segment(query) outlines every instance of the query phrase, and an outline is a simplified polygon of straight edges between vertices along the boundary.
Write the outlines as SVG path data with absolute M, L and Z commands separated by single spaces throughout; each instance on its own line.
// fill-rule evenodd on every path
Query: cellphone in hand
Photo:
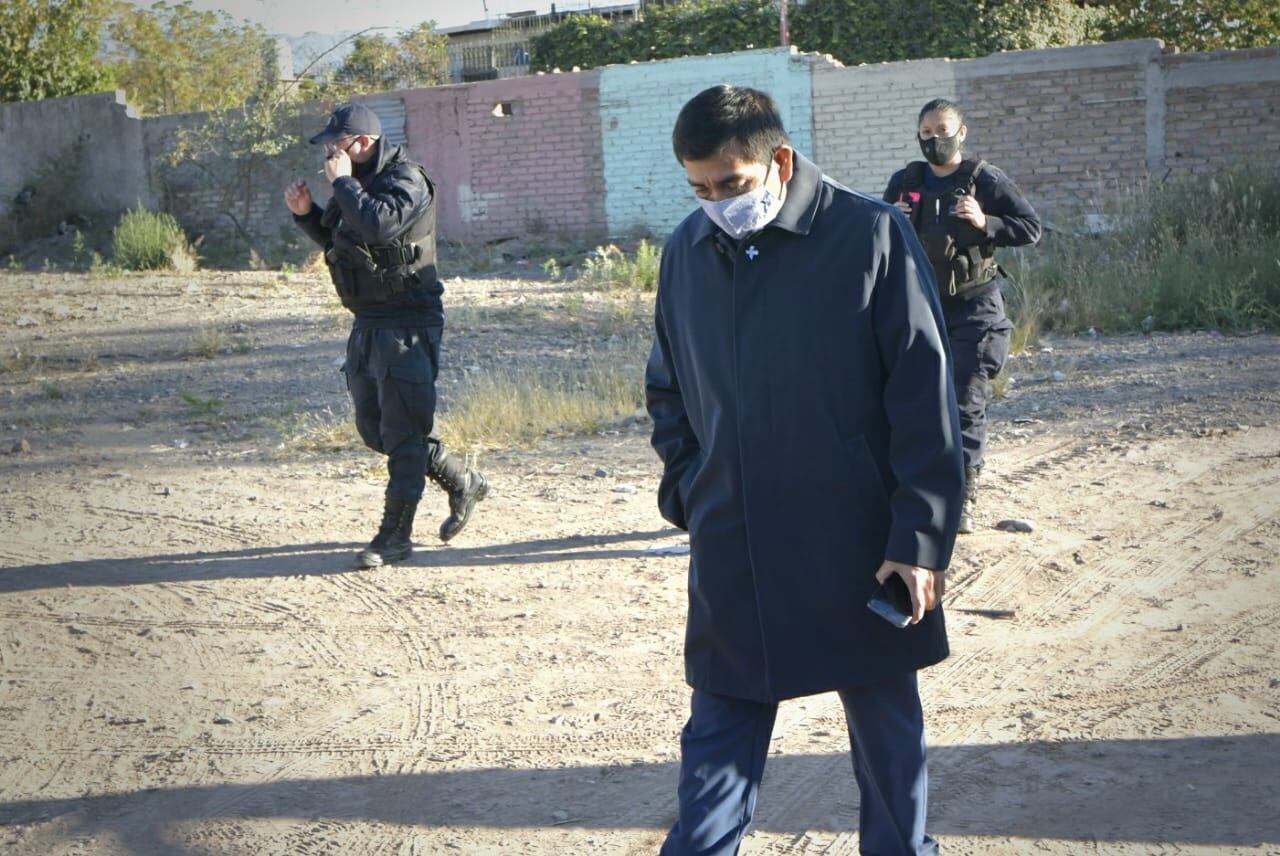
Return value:
M 906 583 L 898 573 L 892 573 L 886 582 L 878 587 L 867 604 L 872 611 L 896 627 L 904 628 L 910 624 L 912 613 L 911 597 Z

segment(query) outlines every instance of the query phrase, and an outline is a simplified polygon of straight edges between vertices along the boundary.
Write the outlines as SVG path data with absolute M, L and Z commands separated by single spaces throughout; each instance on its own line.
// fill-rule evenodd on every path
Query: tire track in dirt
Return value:
M 301 630 L 291 630 L 287 635 L 302 650 L 310 653 L 315 661 L 335 670 L 340 670 L 348 660 L 344 655 L 333 650 L 334 644 L 327 633 L 317 632 L 305 632 Z
M 190 744 L 186 738 L 169 743 L 161 736 L 140 743 L 120 742 L 109 747 L 112 753 L 179 751 L 191 755 L 238 757 L 279 756 L 361 755 L 394 750 L 407 753 L 434 752 L 441 755 L 498 758 L 508 755 L 532 756 L 544 753 L 551 757 L 569 751 L 581 756 L 599 755 L 603 752 L 621 756 L 634 755 L 635 741 L 630 725 L 621 725 L 609 732 L 600 731 L 583 734 L 527 735 L 513 741 L 457 733 L 426 735 L 422 738 L 401 736 L 404 711 L 398 707 L 378 714 L 365 707 L 366 713 L 349 714 L 327 724 L 310 737 L 275 739 L 260 737 L 212 741 L 206 744 Z M 99 744 L 42 748 L 39 754 L 76 756 L 100 754 L 105 750 Z M 428 730 L 436 730 L 431 721 L 449 715 L 448 701 L 438 707 L 428 700 L 426 716 Z M 20 749 L 24 744 L 9 742 L 0 737 L 0 747 Z M 427 694 L 428 698 L 440 690 L 434 686 Z M 350 728 L 351 724 L 362 720 L 360 728 Z
M 4 563 L 0 566 L 0 570 L 4 570 L 12 567 L 18 567 L 30 565 L 36 563 L 37 558 L 27 553 L 16 552 L 9 550 L 0 550 L 0 562 Z
M 1050 716 L 1091 714 L 1110 709 L 1120 704 L 1136 705 L 1167 700 L 1172 697 L 1181 699 L 1213 695 L 1225 692 L 1257 692 L 1259 680 L 1280 673 L 1279 665 L 1275 670 L 1241 670 L 1211 677 L 1191 676 L 1175 679 L 1165 679 L 1155 674 L 1145 682 L 1121 683 L 1100 689 L 1075 692 L 1056 692 L 1034 701 L 1035 706 Z M 1028 705 L 1027 700 L 1019 699 L 972 705 L 925 704 L 926 722 L 932 731 L 946 732 L 952 727 L 977 719 L 996 721 L 1017 717 Z
M 345 595 L 353 598 L 364 607 L 366 612 L 384 621 L 386 626 L 401 628 L 395 635 L 400 645 L 407 663 L 415 665 L 420 669 L 425 669 L 427 660 L 426 653 L 416 642 L 414 638 L 407 639 L 403 627 L 414 620 L 413 616 L 406 616 L 396 609 L 388 597 L 389 593 L 384 586 L 368 579 L 370 572 L 353 571 L 348 573 L 325 576 L 326 581 Z
M 282 621 L 215 620 L 143 618 L 119 618 L 89 615 L 73 611 L 67 613 L 39 612 L 12 608 L 0 610 L 0 617 L 49 623 L 107 627 L 133 631 L 145 628 L 180 630 L 186 629 L 233 630 L 268 633 L 290 633 L 311 632 L 322 636 L 327 644 L 337 644 L 329 636 L 336 631 L 357 635 L 380 636 L 394 636 L 408 633 L 425 634 L 432 628 L 425 624 L 411 623 L 397 623 L 387 624 L 335 622 L 326 624 L 311 619 L 302 624 Z M 418 644 L 419 649 L 433 660 L 441 657 L 433 646 Z
M 995 697 L 991 703 L 978 706 L 925 704 L 931 732 L 951 743 L 963 742 L 979 734 L 985 722 L 1014 719 L 1031 708 L 1043 709 L 1069 723 L 1080 733 L 1089 733 L 1103 722 L 1116 718 L 1135 705 L 1177 698 L 1182 699 L 1210 696 L 1225 691 L 1256 693 L 1259 682 L 1271 679 L 1277 671 L 1243 671 L 1208 677 L 1185 673 L 1210 660 L 1250 628 L 1265 627 L 1280 617 L 1280 606 L 1260 608 L 1253 614 L 1163 656 L 1159 661 L 1136 667 L 1127 679 L 1118 679 L 1109 687 L 1092 692 L 1055 694 L 1048 699 L 1011 695 L 1008 689 L 1028 684 L 1048 663 L 1045 659 L 1024 657 L 1015 652 L 1003 662 L 990 660 L 991 650 L 981 652 L 984 667 L 974 671 L 973 679 L 987 688 L 987 695 Z M 971 684 L 953 685 L 950 695 L 964 695 L 973 692 Z M 1038 649 L 1036 641 L 1029 639 L 1020 650 Z M 1077 670 L 1088 667 L 1077 660 L 1073 663 Z
M 1161 549 L 1136 555 L 1116 554 L 1051 588 L 1048 600 L 1019 603 L 1019 613 L 1030 617 L 1020 620 L 1020 629 L 1052 629 L 1054 637 L 1091 635 L 1105 628 L 1131 606 L 1131 598 L 1154 586 L 1163 585 L 1190 574 L 1229 545 L 1274 517 L 1276 502 L 1257 502 L 1239 519 L 1185 513 L 1178 522 L 1164 529 Z M 1032 552 L 1001 563 L 1000 572 L 983 571 L 978 582 L 962 589 L 964 607 L 993 608 L 1010 606 L 1004 590 L 1020 586 L 1024 574 L 1045 563 Z M 945 662 L 930 672 L 930 682 L 940 687 L 977 678 L 984 670 L 984 650 L 979 649 L 963 663 L 949 669 Z M 1276 478 L 1263 474 L 1259 484 L 1248 484 L 1216 499 L 1242 506 L 1244 497 L 1260 495 Z M 1002 685 L 1018 684 L 1024 676 L 1036 670 L 1037 662 L 1001 663 Z M 1208 474 L 1220 475 L 1217 462 L 1207 459 L 1197 471 L 1177 482 L 1180 495 L 1185 495 L 1189 485 Z M 1062 566 L 1071 567 L 1075 562 L 1067 553 L 1058 556 Z M 949 601 L 954 604 L 960 597 L 949 592 Z
M 755 846 L 745 852 L 765 854 L 786 854 L 786 856 L 858 856 L 856 837 L 853 833 L 839 833 L 833 840 L 830 833 L 822 834 L 809 831 L 783 841 L 773 840 L 762 842 L 758 840 L 752 842 Z M 855 812 L 852 822 L 856 826 L 857 820 Z M 839 822 L 846 823 L 846 819 L 842 817 Z
M 1047 560 L 1022 549 L 1004 556 L 993 565 L 970 572 L 949 583 L 947 603 L 954 603 L 964 595 L 964 606 L 972 608 L 1000 608 L 1007 591 L 1023 581 L 1027 576 Z M 1073 472 L 1062 472 L 1059 468 L 1066 463 L 1080 463 L 1090 458 L 1100 458 L 1113 454 L 1105 442 L 1088 443 L 1071 440 L 1031 455 L 1005 475 L 1007 464 L 1002 460 L 1000 470 L 994 471 L 991 491 L 997 491 L 1003 480 L 1025 485 L 1036 481 L 1056 479 L 1070 483 L 1078 478 Z M 1207 475 L 1214 475 L 1222 460 L 1217 456 L 1203 456 L 1194 469 L 1162 487 L 1162 492 L 1184 495 L 1188 487 Z M 1129 514 L 1119 515 L 1110 507 L 1103 526 L 1085 521 L 1075 528 L 1080 533 L 1108 528 L 1117 520 L 1127 521 L 1140 518 L 1146 507 L 1144 501 L 1116 499 L 1133 507 Z M 1106 481 L 1105 477 L 1125 469 L 1123 459 L 1117 459 L 1111 465 L 1093 466 L 1088 470 L 1094 481 Z M 1049 558 L 1053 560 L 1067 560 L 1069 567 L 1074 561 L 1070 553 Z M 1154 458 L 1160 450 L 1171 456 L 1169 448 L 1149 450 Z M 1230 451 L 1220 457 L 1232 457 Z M 1114 534 L 1111 540 L 1119 540 Z
M 1003 608 L 1002 600 L 1007 591 L 1016 587 L 1041 563 L 1041 559 L 1030 551 L 1017 550 L 1004 554 L 995 564 L 971 571 L 948 582 L 947 603 L 955 606 L 963 595 L 965 608 Z M 987 494 L 1008 491 L 1007 483 L 1024 489 L 1038 482 L 1063 477 L 1059 469 L 1063 465 L 1109 454 L 1104 447 L 1074 438 L 1040 449 L 1019 451 L 1020 460 L 1002 460 L 998 471 L 993 472 Z M 958 546 L 962 550 L 965 543 L 962 539 Z
M 748 852 L 775 854 L 847 854 L 857 856 L 858 844 L 857 825 L 857 794 L 847 756 L 835 752 L 831 757 L 812 759 L 810 764 L 767 767 L 761 791 L 760 827 L 767 827 L 779 822 L 790 828 L 796 818 L 822 813 L 822 825 L 779 841 L 777 835 L 756 836 Z M 1244 671 L 1210 678 L 1193 678 L 1132 688 L 1118 687 L 1085 693 L 1057 694 L 1036 704 L 1049 718 L 1067 718 L 1080 733 L 1088 733 L 1102 723 L 1117 717 L 1136 706 L 1166 701 L 1171 697 L 1185 699 L 1231 693 L 1256 693 L 1260 682 L 1276 673 L 1272 671 Z M 970 724 L 976 719 L 987 721 L 1016 718 L 1025 705 L 1017 702 L 992 705 L 926 707 L 926 721 L 934 746 L 940 733 L 948 735 L 947 745 L 956 745 L 953 726 Z M 970 781 L 958 760 L 948 763 L 945 755 L 931 763 L 930 777 L 946 781 L 946 803 L 962 805 L 983 800 L 986 783 Z M 1046 739 L 1066 744 L 1078 742 L 1078 738 Z
M 1084 625 L 1077 632 L 1087 632 L 1109 623 L 1132 605 L 1132 599 L 1155 587 L 1163 586 L 1194 573 L 1226 548 L 1260 527 L 1271 523 L 1280 507 L 1280 491 L 1264 490 L 1280 481 L 1274 474 L 1269 477 L 1238 486 L 1231 494 L 1213 498 L 1245 510 L 1231 516 L 1212 514 L 1206 519 L 1198 509 L 1162 530 L 1161 542 L 1156 548 L 1137 551 L 1137 555 L 1116 555 L 1096 564 L 1061 588 L 1056 595 L 1036 607 L 1029 619 L 1031 625 L 1042 628 L 1052 626 L 1060 633 L 1075 625 Z
M 363 754 L 388 748 L 376 735 L 380 732 L 391 730 L 391 714 L 384 712 L 379 715 L 371 708 L 363 708 L 358 711 L 329 718 L 311 728 L 299 741 L 272 741 L 254 737 L 203 747 L 206 756 L 284 756 L 287 760 L 271 769 L 262 779 L 239 787 L 226 794 L 207 801 L 201 806 L 200 815 L 208 817 L 234 816 L 235 807 L 260 798 L 276 784 L 287 779 L 303 779 L 315 760 L 324 755 L 352 754 L 348 739 L 375 748 L 359 751 Z M 351 735 L 347 740 L 336 739 L 335 734 Z M 325 772 L 327 768 L 319 767 L 316 772 Z M 325 740 L 331 741 L 331 746 L 326 746 Z
M 218 543 L 230 542 L 242 546 L 253 539 L 247 537 L 258 533 L 249 528 L 234 524 L 221 524 L 210 518 L 195 519 L 178 514 L 152 511 L 146 509 L 118 507 L 85 503 L 80 510 L 90 515 L 98 515 L 109 520 L 120 520 L 144 526 L 150 525 L 145 521 L 154 521 L 155 531 L 163 531 L 164 527 L 177 527 Z M 85 522 L 81 527 L 90 528 Z
M 1189 474 L 1161 488 L 1173 495 L 1186 496 L 1189 488 L 1212 477 L 1215 484 L 1231 484 L 1231 490 L 1206 490 L 1208 501 L 1249 511 L 1229 516 L 1218 514 L 1205 518 L 1200 507 L 1161 532 L 1161 547 L 1135 563 L 1129 554 L 1111 557 L 1049 592 L 1048 600 L 1019 604 L 1019 613 L 1032 615 L 1018 630 L 1049 631 L 1054 638 L 1075 637 L 1106 626 L 1129 607 L 1131 599 L 1150 587 L 1185 578 L 1232 544 L 1275 520 L 1275 477 L 1265 473 L 1243 481 L 1222 472 L 1222 455 L 1211 455 Z M 1228 644 L 1255 629 L 1272 625 L 1280 616 L 1280 605 L 1259 607 L 1131 673 L 1128 679 L 1096 691 L 1060 693 L 1033 702 L 996 689 L 993 702 L 979 705 L 930 704 L 926 693 L 926 718 L 931 734 L 949 743 L 964 742 L 984 722 L 1014 720 L 1032 704 L 1055 721 L 1069 722 L 1077 732 L 1088 733 L 1137 706 L 1169 700 L 1212 697 L 1223 693 L 1254 694 L 1273 680 L 1278 670 L 1238 670 L 1205 678 L 1198 671 Z M 998 687 L 1018 686 L 1021 675 L 1039 672 L 1049 665 L 1043 655 L 1027 657 L 1013 651 L 1015 662 L 994 662 L 995 646 L 986 645 L 953 658 L 928 671 L 930 685 L 952 688 L 999 675 Z M 826 789 L 849 778 L 844 758 L 822 761 L 822 775 L 793 771 L 765 786 L 762 802 L 769 800 L 768 816 L 802 816 L 814 800 L 832 800 Z M 1007 592 L 1044 561 L 1045 556 L 1003 556 L 995 573 L 988 567 L 948 590 L 950 604 L 963 595 L 964 606 L 989 607 L 1006 606 Z M 753 853 L 857 853 L 857 833 L 844 832 L 834 838 L 811 831 L 786 841 L 770 836 Z M 1021 485 L 1063 476 L 1060 467 L 1089 458 L 1089 448 L 1062 444 L 1044 458 L 1015 468 L 1008 481 Z M 940 768 L 936 772 L 948 777 L 948 800 L 966 800 L 963 771 Z M 1055 558 L 1071 568 L 1073 549 Z M 853 815 L 837 819 L 848 829 L 857 824 Z M 1096 466 L 1089 469 L 1091 477 L 1100 480 Z
M 409 743 L 435 746 L 440 732 L 441 723 L 445 721 L 456 721 L 462 717 L 460 693 L 453 681 L 418 681 L 415 687 L 415 703 L 412 708 L 412 717 L 407 729 Z
M 115 618 L 82 614 L 74 612 L 66 613 L 36 612 L 27 610 L 5 609 L 0 611 L 0 616 L 17 620 L 111 628 L 134 632 L 146 628 L 180 631 L 187 629 L 222 630 L 241 630 L 251 632 L 275 632 L 290 630 L 284 621 L 268 622 L 259 622 L 240 620 L 217 621 L 213 620 L 175 619 Z
M 1247 638 L 1252 631 L 1274 626 L 1280 619 L 1280 604 L 1269 604 L 1248 610 L 1226 623 L 1179 646 L 1156 661 L 1133 669 L 1129 679 L 1139 686 L 1149 685 L 1154 687 L 1179 685 L 1198 680 L 1210 682 L 1218 678 L 1198 678 L 1195 673 L 1225 649 L 1240 640 Z M 1280 663 L 1276 663 L 1274 669 L 1252 673 L 1258 677 L 1280 677 Z
M 1160 551 L 1144 550 L 1139 555 L 1117 554 L 1060 586 L 1050 600 L 1023 606 L 1023 613 L 1030 613 L 1033 622 L 1048 624 L 1060 621 L 1059 610 L 1078 594 L 1079 587 L 1103 575 L 1122 581 L 1133 581 L 1132 565 L 1139 562 L 1148 571 L 1142 576 L 1148 580 L 1164 580 L 1186 572 L 1185 562 L 1197 540 L 1217 525 L 1217 519 L 1196 518 L 1185 513 L 1175 522 L 1160 529 L 1161 541 L 1176 541 Z M 1002 558 L 993 566 L 969 573 L 948 588 L 947 603 L 967 608 L 1008 608 L 1006 591 L 1017 591 L 1021 581 L 1048 561 L 1028 550 L 1018 550 Z M 1194 471 L 1161 485 L 1161 490 L 1171 494 L 1186 495 L 1191 486 L 1206 476 L 1219 477 L 1222 460 L 1216 457 L 1205 456 Z M 1213 537 L 1212 549 L 1199 549 L 1202 555 L 1211 555 L 1240 533 L 1229 530 Z M 1108 519 L 1136 519 L 1144 505 L 1133 499 L 1133 509 L 1127 514 L 1115 514 L 1116 508 L 1108 509 Z M 1066 567 L 1075 567 L 1072 549 L 1049 559 Z M 1255 508 L 1250 526 L 1257 525 L 1266 514 Z M 1274 484 L 1278 478 L 1265 476 L 1260 487 Z M 1035 463 L 1023 467 L 1023 471 L 1036 472 L 1042 469 Z M 1080 532 L 1093 531 L 1096 526 L 1081 525 L 1075 528 Z M 1091 592 L 1079 592 L 1086 598 L 1099 595 L 1095 586 Z M 1165 554 L 1172 554 L 1179 562 L 1164 562 Z M 1065 454 L 1074 458 L 1079 451 L 1077 447 Z M 1273 501 L 1265 507 L 1274 515 L 1275 505 Z M 1118 609 L 1106 614 L 1106 618 L 1112 618 Z M 1230 458 L 1229 451 L 1220 457 Z
M 1006 455 L 999 470 L 990 474 L 997 476 L 993 480 L 997 485 L 1010 484 L 1025 488 L 1039 481 L 1060 477 L 1062 464 L 1074 463 L 1101 453 L 1103 449 L 1098 445 L 1076 437 L 1042 448 L 1030 450 L 1021 462 L 1015 461 L 1021 450 Z M 1008 457 L 1015 457 L 1014 466 L 1009 467 Z

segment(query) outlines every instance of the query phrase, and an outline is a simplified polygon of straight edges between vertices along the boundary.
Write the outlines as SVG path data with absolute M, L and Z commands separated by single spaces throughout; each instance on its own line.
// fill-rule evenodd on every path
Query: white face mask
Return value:
M 762 229 L 778 216 L 783 201 L 772 194 L 765 186 L 772 168 L 772 161 L 763 183 L 754 190 L 719 201 L 699 199 L 699 205 L 707 216 L 719 227 L 734 239 L 740 239 Z

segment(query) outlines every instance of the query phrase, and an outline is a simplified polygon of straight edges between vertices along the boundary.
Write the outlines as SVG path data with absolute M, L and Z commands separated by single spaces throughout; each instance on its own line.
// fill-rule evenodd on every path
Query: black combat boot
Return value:
M 429 451 L 427 477 L 448 493 L 451 515 L 441 524 L 439 536 L 442 541 L 449 541 L 464 529 L 475 505 L 487 496 L 489 484 L 483 475 L 477 471 L 469 469 L 441 445 L 435 444 Z
M 386 498 L 383 519 L 378 532 L 370 543 L 357 557 L 358 567 L 371 568 L 402 561 L 412 553 L 411 535 L 417 502 Z
M 981 469 L 972 467 L 965 467 L 965 474 L 964 497 L 958 530 L 959 534 L 971 534 L 974 530 L 974 514 L 977 496 L 978 483 Z

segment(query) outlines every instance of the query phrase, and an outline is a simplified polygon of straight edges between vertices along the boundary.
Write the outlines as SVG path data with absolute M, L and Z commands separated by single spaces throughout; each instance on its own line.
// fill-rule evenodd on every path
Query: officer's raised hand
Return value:
M 352 167 L 351 160 L 346 150 L 339 147 L 326 157 L 325 164 L 325 174 L 328 181 L 333 182 L 340 177 L 352 175 Z
M 975 197 L 971 195 L 964 195 L 958 200 L 953 209 L 953 214 L 958 218 L 968 220 L 977 230 L 986 231 L 987 219 Z
M 284 198 L 287 206 L 292 213 L 300 217 L 308 214 L 313 206 L 313 201 L 308 187 L 304 179 L 298 179 L 285 189 Z

